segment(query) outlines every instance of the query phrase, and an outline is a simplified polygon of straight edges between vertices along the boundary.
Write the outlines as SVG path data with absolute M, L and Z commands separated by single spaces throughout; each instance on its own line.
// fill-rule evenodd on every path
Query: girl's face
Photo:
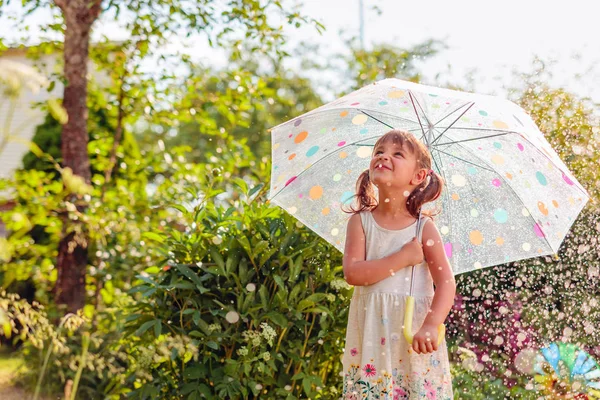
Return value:
M 403 147 L 399 144 L 395 144 L 392 142 L 387 142 L 379 145 L 375 148 L 370 165 L 369 172 L 372 181 L 378 188 L 393 189 L 400 189 L 408 187 L 416 171 L 416 159 L 414 154 L 405 146 Z

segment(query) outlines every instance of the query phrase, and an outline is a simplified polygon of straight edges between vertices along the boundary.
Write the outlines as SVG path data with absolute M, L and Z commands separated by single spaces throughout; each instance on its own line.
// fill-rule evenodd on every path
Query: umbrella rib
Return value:
M 409 94 L 411 97 L 411 101 L 414 101 L 419 107 L 419 108 L 423 114 L 423 116 L 429 125 L 432 125 L 430 120 L 427 118 L 427 114 L 417 99 L 412 97 L 412 93 L 409 89 Z
M 451 204 L 447 187 L 447 185 L 445 185 L 445 190 L 443 190 L 443 194 L 445 198 L 445 204 L 446 204 L 448 208 L 447 213 L 448 217 L 448 224 L 451 228 L 452 226 L 452 214 L 450 211 L 450 204 Z M 439 167 L 432 153 L 432 158 L 434 162 L 438 168 L 438 170 L 442 175 L 444 182 L 447 182 L 446 173 L 445 175 L 444 169 L 440 168 Z M 439 161 L 443 168 L 442 158 L 438 155 Z
M 434 149 L 437 151 L 444 154 L 449 156 L 460 160 L 464 162 L 478 167 L 492 172 L 497 172 L 488 168 L 477 164 L 466 160 L 462 158 L 446 152 L 438 149 Z
M 411 100 L 412 105 L 419 124 L 421 128 L 422 132 L 422 136 L 426 141 L 426 137 L 424 129 L 418 112 L 415 105 L 412 94 L 409 89 L 409 96 Z
M 508 132 L 504 133 L 492 135 L 491 135 L 475 138 L 466 139 L 462 140 L 440 143 L 435 146 L 436 147 L 444 145 L 449 145 L 454 144 L 471 141 L 480 140 L 493 137 L 502 136 L 503 136 L 508 134 L 512 132 Z
M 435 123 L 434 126 L 436 126 L 445 119 L 454 113 L 458 111 L 462 108 L 466 106 L 466 105 L 470 103 L 464 103 L 459 107 L 452 111 L 442 118 Z
M 469 111 L 471 107 L 476 103 L 472 102 L 463 113 L 462 113 L 442 132 L 437 138 L 436 137 L 432 143 L 432 145 L 436 143 L 444 134 L 447 131 L 467 112 Z
M 499 129 L 485 128 L 481 128 L 461 127 L 450 127 L 450 129 L 455 130 L 461 130 L 476 131 L 497 132 L 511 133 L 520 134 L 519 132 L 515 131 Z M 444 128 L 442 127 L 437 127 L 440 128 Z
M 394 128 L 394 127 L 376 118 L 362 110 L 357 108 L 360 112 L 370 117 L 384 125 L 388 126 L 389 128 L 393 130 Z

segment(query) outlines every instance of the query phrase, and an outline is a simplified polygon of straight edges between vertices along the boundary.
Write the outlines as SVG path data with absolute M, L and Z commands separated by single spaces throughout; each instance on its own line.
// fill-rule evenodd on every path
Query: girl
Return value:
M 418 222 L 421 205 L 439 198 L 444 182 L 431 168 L 431 157 L 426 147 L 410 133 L 393 129 L 376 142 L 369 168 L 362 173 L 357 183 L 358 210 L 351 209 L 353 214 L 349 219 L 343 259 L 343 270 L 346 281 L 355 287 L 349 310 L 345 350 L 342 361 L 344 370 L 343 399 L 452 399 L 453 395 L 446 342 L 442 341 L 438 348 L 438 326 L 443 323 L 453 304 L 456 286 L 451 267 L 445 253 L 440 233 L 431 219 L 425 216 Z M 419 330 L 414 334 L 412 347 L 403 336 L 405 298 L 410 292 L 411 268 L 415 264 L 414 291 L 415 303 L 413 327 Z M 373 185 L 377 186 L 379 201 L 375 201 Z

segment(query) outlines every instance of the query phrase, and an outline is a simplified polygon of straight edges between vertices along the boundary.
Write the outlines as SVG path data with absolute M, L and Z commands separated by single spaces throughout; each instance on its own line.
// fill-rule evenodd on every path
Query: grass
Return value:
M 0 349 L 0 387 L 6 386 L 10 384 L 14 375 L 23 365 L 23 361 L 18 354 L 14 352 L 9 348 L 3 345 Z
M 32 394 L 21 387 L 16 387 L 14 384 L 14 377 L 17 372 L 27 368 L 24 364 L 23 359 L 19 356 L 18 352 L 14 352 L 12 349 L 5 345 L 0 347 L 0 400 L 28 400 L 32 398 Z M 41 397 L 40 400 L 49 400 L 49 397 Z

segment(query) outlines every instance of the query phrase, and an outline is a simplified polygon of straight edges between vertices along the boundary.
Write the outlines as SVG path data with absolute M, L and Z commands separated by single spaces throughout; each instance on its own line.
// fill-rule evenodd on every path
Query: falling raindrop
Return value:
M 238 313 L 235 311 L 229 311 L 226 315 L 226 320 L 230 323 L 234 323 L 238 322 L 240 317 Z

